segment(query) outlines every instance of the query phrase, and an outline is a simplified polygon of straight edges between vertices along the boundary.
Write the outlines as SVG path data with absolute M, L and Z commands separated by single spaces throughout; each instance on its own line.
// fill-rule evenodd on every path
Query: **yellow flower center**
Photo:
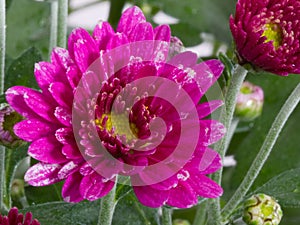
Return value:
M 264 26 L 264 31 L 262 35 L 266 37 L 265 43 L 268 42 L 272 41 L 273 43 L 274 48 L 276 49 L 281 45 L 282 41 L 282 31 L 279 25 L 278 24 L 268 23 Z
M 110 114 L 103 114 L 101 118 L 102 119 L 96 119 L 95 122 L 96 126 L 98 126 L 101 130 L 105 129 L 110 132 L 113 132 L 113 136 L 117 135 L 121 136 L 125 135 L 127 140 L 129 140 L 136 139 L 138 135 L 138 129 L 134 123 L 129 123 L 129 118 L 127 115 L 123 114 L 116 114 L 112 113 Z M 105 125 L 104 125 L 103 121 L 107 118 Z

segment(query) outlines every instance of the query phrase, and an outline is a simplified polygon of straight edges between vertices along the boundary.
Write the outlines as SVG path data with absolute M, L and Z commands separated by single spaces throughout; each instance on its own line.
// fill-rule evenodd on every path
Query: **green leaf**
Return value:
M 6 4 L 5 7 L 6 5 L 6 10 L 9 8 L 13 0 L 6 0 Z
M 130 194 L 133 190 L 131 186 L 130 185 L 130 179 L 126 178 L 128 179 L 126 179 L 121 183 L 117 183 L 116 194 L 115 198 L 116 200 L 117 201 L 118 201 L 124 197 L 128 194 Z M 118 179 L 120 180 L 121 175 Z
M 34 46 L 43 52 L 43 56 L 47 56 L 49 52 L 48 48 L 49 38 L 50 14 L 50 4 L 46 2 L 40 2 L 32 0 L 16 0 L 12 2 L 7 13 L 7 40 L 6 50 L 7 54 L 15 58 L 25 51 L 30 46 Z
M 151 3 L 156 5 L 160 7 L 164 12 L 174 17 L 179 19 L 179 24 L 187 24 L 191 29 L 182 32 L 179 36 L 183 40 L 190 36 L 190 31 L 195 32 L 206 32 L 214 34 L 218 40 L 223 41 L 229 44 L 231 43 L 231 35 L 229 29 L 229 17 L 234 11 L 236 0 L 221 1 L 219 0 L 194 0 L 184 1 L 162 0 L 152 0 Z
M 229 81 L 232 76 L 234 68 L 233 62 L 228 58 L 228 56 L 223 53 L 220 53 L 218 57 L 220 61 L 224 64 L 225 68 L 223 73 L 225 77 L 227 83 L 228 80 Z
M 76 204 L 61 202 L 56 202 L 41 204 L 29 207 L 25 209 L 20 211 L 24 213 L 27 212 L 32 212 L 34 218 L 37 218 L 42 225 L 54 225 L 52 224 L 59 225 L 93 225 L 97 224 L 98 215 L 100 206 L 100 200 L 92 202 L 84 201 Z
M 62 187 L 63 183 L 61 182 L 59 183 L 47 186 L 39 187 L 27 186 L 25 189 L 25 194 L 29 205 L 34 205 L 57 201 L 62 201 L 61 192 Z
M 118 203 L 116 207 L 115 212 L 113 219 L 113 223 L 111 224 L 122 225 L 141 225 L 160 224 L 159 219 L 158 213 L 158 209 L 155 209 L 146 207 L 139 203 L 139 202 L 132 191 L 130 194 L 128 194 L 121 199 Z
M 197 45 L 202 42 L 202 38 L 201 40 L 199 31 L 194 29 L 191 25 L 184 23 L 178 23 L 180 24 L 175 24 L 170 26 L 172 31 L 172 35 L 175 36 L 176 36 L 183 42 L 184 46 L 192 46 Z M 187 33 L 189 34 L 187 35 L 183 35 Z
M 41 54 L 40 53 L 37 49 L 33 47 L 24 52 L 23 54 L 13 61 L 11 63 L 5 74 L 5 89 L 7 89 L 12 86 L 19 85 L 26 86 L 34 88 L 38 88 L 38 86 L 35 80 L 34 71 L 34 64 L 37 62 L 42 60 Z
M 4 200 L 6 205 L 9 207 L 11 206 L 11 185 L 14 178 L 15 173 L 17 168 L 20 163 L 27 155 L 27 153 L 28 145 L 23 145 L 15 149 L 10 149 L 6 148 L 5 170 L 6 174 L 5 179 L 5 196 Z
M 300 168 L 296 168 L 298 169 L 293 169 L 285 172 L 273 178 L 266 183 L 262 186 L 255 190 L 255 193 L 264 193 L 274 197 L 278 200 L 281 206 L 286 207 L 300 207 Z
M 6 99 L 5 94 L 1 94 L 3 95 L 0 95 L 0 104 L 5 103 L 7 103 Z

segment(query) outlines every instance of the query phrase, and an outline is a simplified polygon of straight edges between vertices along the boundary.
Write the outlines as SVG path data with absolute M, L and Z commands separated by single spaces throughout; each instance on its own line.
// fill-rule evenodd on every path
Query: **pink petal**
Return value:
M 204 146 L 207 146 L 212 144 L 216 142 L 221 139 L 224 135 L 226 131 L 224 125 L 217 121 L 213 120 L 200 120 L 200 134 L 199 138 L 201 142 Z
M 213 100 L 213 101 L 202 103 L 198 105 L 197 104 L 197 109 L 199 117 L 199 119 L 205 118 L 221 106 L 223 105 L 223 101 L 219 100 Z
M 53 132 L 57 129 L 57 126 L 49 123 L 48 122 L 35 119 L 28 119 L 30 120 L 25 120 L 18 123 L 14 126 L 14 133 L 20 138 L 28 142 L 31 142 L 35 140 L 48 135 Z
M 57 130 L 56 129 L 55 135 L 56 139 L 61 143 L 65 145 L 66 144 L 74 144 L 72 143 L 76 144 L 74 137 L 73 131 L 72 128 L 61 128 Z
M 202 174 L 210 174 L 215 172 L 221 168 L 222 166 L 222 160 L 220 155 L 215 151 L 208 148 L 206 148 L 206 150 L 201 157 L 201 160 L 199 164 L 199 172 Z
M 191 67 L 196 65 L 198 58 L 197 60 L 197 55 L 195 53 L 188 51 L 175 55 L 171 60 L 167 63 L 176 67 L 180 67 L 179 66 L 184 68 L 187 67 Z
M 63 83 L 59 82 L 53 82 L 55 83 L 51 83 L 49 87 L 49 91 L 52 95 L 56 102 L 61 106 L 67 108 L 71 108 L 72 106 L 73 98 L 73 94 L 72 90 L 68 86 Z
M 171 36 L 171 30 L 169 26 L 167 25 L 161 25 L 157 27 L 154 30 L 154 34 L 155 38 L 153 39 L 158 40 L 169 42 L 170 42 Z
M 64 201 L 69 202 L 79 202 L 85 199 L 81 196 L 79 189 L 80 184 L 83 177 L 79 174 L 81 173 L 75 172 L 77 173 L 74 173 L 69 176 L 68 177 L 65 182 L 62 189 L 62 194 Z
M 59 173 L 58 171 L 58 176 L 61 180 L 65 179 L 73 173 L 77 171 L 78 171 L 79 167 L 79 164 L 77 164 L 72 161 L 71 161 L 67 163 L 60 169 Z
M 117 33 L 113 36 L 112 36 L 107 45 L 107 49 L 110 50 L 108 49 L 113 49 L 120 46 L 127 44 L 129 42 L 127 38 L 127 36 L 122 33 Z M 110 54 L 112 54 L 111 52 Z
M 6 98 L 7 102 L 11 105 L 11 107 L 21 115 L 26 118 L 30 119 L 34 119 L 39 117 L 32 109 L 28 107 L 24 100 L 24 95 L 28 89 L 28 88 L 20 86 L 16 86 L 9 88 L 6 92 Z
M 110 24 L 107 22 L 102 22 L 102 21 L 98 23 L 94 29 L 93 33 L 93 37 L 95 40 L 99 51 L 101 50 L 105 50 L 109 40 L 114 35 L 114 31 Z
M 69 112 L 69 110 L 65 108 L 61 107 L 56 107 L 56 110 L 55 108 L 54 114 L 58 121 L 62 124 L 66 126 L 71 127 L 72 125 L 72 119 L 71 112 Z
M 61 153 L 62 145 L 58 142 L 54 136 L 49 136 L 37 140 L 32 143 L 29 147 L 28 151 L 28 155 L 29 155 L 37 160 L 47 163 L 62 163 L 67 161 L 67 160 L 63 154 Z
M 163 181 L 156 184 L 151 185 L 152 188 L 160 190 L 170 190 L 170 189 L 178 184 L 178 180 L 175 175 Z
M 82 157 L 82 156 L 77 146 L 66 144 L 68 145 L 64 145 L 62 149 L 62 154 L 65 155 L 66 158 L 69 159 L 74 160 L 83 158 Z
M 13 207 L 9 212 L 7 218 L 8 216 L 9 222 L 10 223 L 3 223 L 2 221 L 3 217 L 2 214 L 0 218 L 1 225 L 4 225 L 17 224 L 18 216 L 19 212 L 18 214 L 18 209 L 15 207 Z M 23 220 L 22 221 L 23 223 Z
M 131 30 L 139 23 L 146 22 L 146 19 L 141 9 L 136 6 L 134 6 L 124 11 L 120 19 L 117 29 L 118 32 L 122 33 L 122 32 L 128 35 Z
M 156 208 L 161 206 L 165 204 L 169 196 L 169 191 L 156 190 L 156 189 L 151 188 L 151 186 L 134 186 L 133 189 L 139 201 L 144 205 L 149 207 Z
M 203 174 L 203 175 L 212 173 L 216 171 L 221 168 L 222 164 L 222 161 L 220 155 L 215 151 L 207 147 L 198 147 L 194 152 L 194 156 L 192 160 L 187 164 L 183 167 L 189 171 L 195 171 L 196 173 Z
M 198 173 L 191 172 L 191 176 L 190 179 L 187 180 L 187 183 L 194 189 L 197 194 L 198 195 L 205 198 L 215 198 L 220 197 L 223 193 L 223 189 L 215 182 L 205 176 L 202 175 Z
M 48 62 L 40 62 L 35 64 L 34 73 L 36 80 L 38 84 L 41 89 L 42 90 L 47 92 L 50 83 L 57 81 L 56 67 L 52 64 Z
M 55 67 L 57 71 L 65 73 L 70 66 L 74 64 L 74 62 L 71 58 L 69 54 L 68 50 L 59 47 L 55 47 L 52 51 L 51 56 L 51 61 L 52 63 Z
M 58 171 L 61 169 L 61 166 L 57 164 L 52 164 L 38 163 L 36 164 L 30 168 L 29 168 L 24 177 L 25 181 L 34 186 L 44 186 L 52 184 L 60 181 L 60 180 L 57 175 Z
M 219 60 L 216 60 L 212 59 L 214 60 L 209 60 L 196 65 L 197 66 L 192 67 L 192 68 L 196 73 L 195 79 L 197 82 L 201 91 L 201 94 L 204 95 L 209 88 L 213 85 L 223 72 L 224 66 Z
M 196 204 L 197 204 L 198 200 L 196 192 L 189 184 L 184 182 L 180 182 L 176 187 L 170 190 L 170 194 L 167 203 L 168 205 L 179 208 L 188 208 Z
M 132 30 L 129 35 L 129 39 L 131 42 L 138 41 L 153 40 L 154 38 L 154 34 L 153 29 L 151 24 L 147 22 L 143 22 L 136 25 Z
M 29 88 L 25 88 L 27 89 L 24 89 L 24 95 L 23 95 L 25 103 L 26 103 L 29 108 L 30 108 L 37 114 L 43 118 L 51 122 L 57 121 L 53 114 L 54 112 L 54 106 L 49 103 L 51 102 L 47 99 L 45 97 L 43 94 L 37 91 L 33 90 Z
M 78 85 L 81 78 L 82 74 L 79 70 L 77 66 L 70 66 L 67 71 L 66 74 L 67 79 L 70 84 L 71 88 L 74 90 Z
M 85 72 L 90 65 L 98 58 L 99 54 L 96 44 L 94 40 L 89 34 L 87 31 L 81 28 L 76 28 L 78 29 L 73 30 L 69 37 L 68 43 L 68 47 L 70 55 L 76 61 L 77 65 L 81 71 L 81 72 Z
M 86 199 L 90 201 L 93 201 L 98 199 L 108 194 L 109 192 L 113 187 L 114 186 L 114 182 L 110 181 L 106 181 L 102 176 L 95 172 L 85 177 L 84 177 L 81 182 L 80 187 L 80 192 L 82 196 Z

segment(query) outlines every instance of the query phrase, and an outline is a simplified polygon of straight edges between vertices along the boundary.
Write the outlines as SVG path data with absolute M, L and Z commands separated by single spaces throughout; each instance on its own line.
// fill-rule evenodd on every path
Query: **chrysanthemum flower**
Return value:
M 32 215 L 30 212 L 26 213 L 25 218 L 24 218 L 23 214 L 19 213 L 18 214 L 18 209 L 15 207 L 14 207 L 9 211 L 8 216 L 2 216 L 0 213 L 0 225 L 40 225 L 40 224 L 37 219 L 32 220 Z
M 169 27 L 165 25 L 154 28 L 146 20 L 140 9 L 132 6 L 122 14 L 116 33 L 107 22 L 101 22 L 95 27 L 92 37 L 83 29 L 75 29 L 69 37 L 68 50 L 56 47 L 52 52 L 51 63 L 41 62 L 35 66 L 35 75 L 42 92 L 25 87 L 16 86 L 9 89 L 6 93 L 7 100 L 15 110 L 28 119 L 16 125 L 13 130 L 20 138 L 31 143 L 28 154 L 40 162 L 29 169 L 24 178 L 30 184 L 36 186 L 48 185 L 64 180 L 62 195 L 66 201 L 77 202 L 86 199 L 92 201 L 105 196 L 114 187 L 116 175 L 122 175 L 130 178 L 137 198 L 145 205 L 151 207 L 158 207 L 164 204 L 184 208 L 196 204 L 199 197 L 215 198 L 222 194 L 222 188 L 205 176 L 221 168 L 220 156 L 208 146 L 219 140 L 224 134 L 224 126 L 217 121 L 204 118 L 221 105 L 222 101 L 216 100 L 198 105 L 199 100 L 215 82 L 222 72 L 224 66 L 216 59 L 197 64 L 197 56 L 191 52 L 180 53 L 167 62 L 171 35 Z
M 279 75 L 288 75 L 288 73 L 300 73 L 300 33 L 299 29 L 300 13 L 300 2 L 296 0 L 286 0 L 282 1 L 274 0 L 267 0 L 263 1 L 253 0 L 239 0 L 237 3 L 235 16 L 230 18 L 230 26 L 233 37 L 236 44 L 237 51 L 241 60 L 245 63 L 249 62 L 255 66 Z

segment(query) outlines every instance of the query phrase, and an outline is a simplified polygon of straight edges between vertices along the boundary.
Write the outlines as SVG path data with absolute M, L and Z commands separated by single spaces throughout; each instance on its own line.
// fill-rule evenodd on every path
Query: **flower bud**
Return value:
M 12 183 L 11 190 L 11 195 L 12 199 L 16 201 L 17 200 L 23 197 L 24 195 L 25 197 L 24 185 L 24 181 L 20 179 L 14 179 Z
M 263 194 L 256 194 L 251 197 L 244 202 L 244 208 L 243 221 L 248 225 L 278 225 L 280 222 L 283 214 L 280 206 L 275 199 L 267 195 Z
M 22 116 L 21 116 L 10 107 L 9 105 L 5 104 L 6 105 L 1 105 L 0 110 L 0 144 L 12 148 L 18 146 L 22 141 L 14 134 L 13 129 L 14 125 L 22 120 Z
M 264 98 L 264 94 L 262 89 L 258 86 L 256 86 L 247 81 L 245 82 L 244 82 L 241 88 L 237 98 L 237 102 L 235 110 L 235 116 L 239 117 L 239 119 L 246 121 L 251 121 L 260 116 L 262 111 Z
M 181 219 L 177 219 L 173 221 L 173 225 L 190 225 L 189 221 Z
M 184 47 L 183 44 L 180 39 L 174 36 L 172 36 L 170 40 L 169 57 L 169 59 L 173 58 L 176 55 L 184 51 Z

